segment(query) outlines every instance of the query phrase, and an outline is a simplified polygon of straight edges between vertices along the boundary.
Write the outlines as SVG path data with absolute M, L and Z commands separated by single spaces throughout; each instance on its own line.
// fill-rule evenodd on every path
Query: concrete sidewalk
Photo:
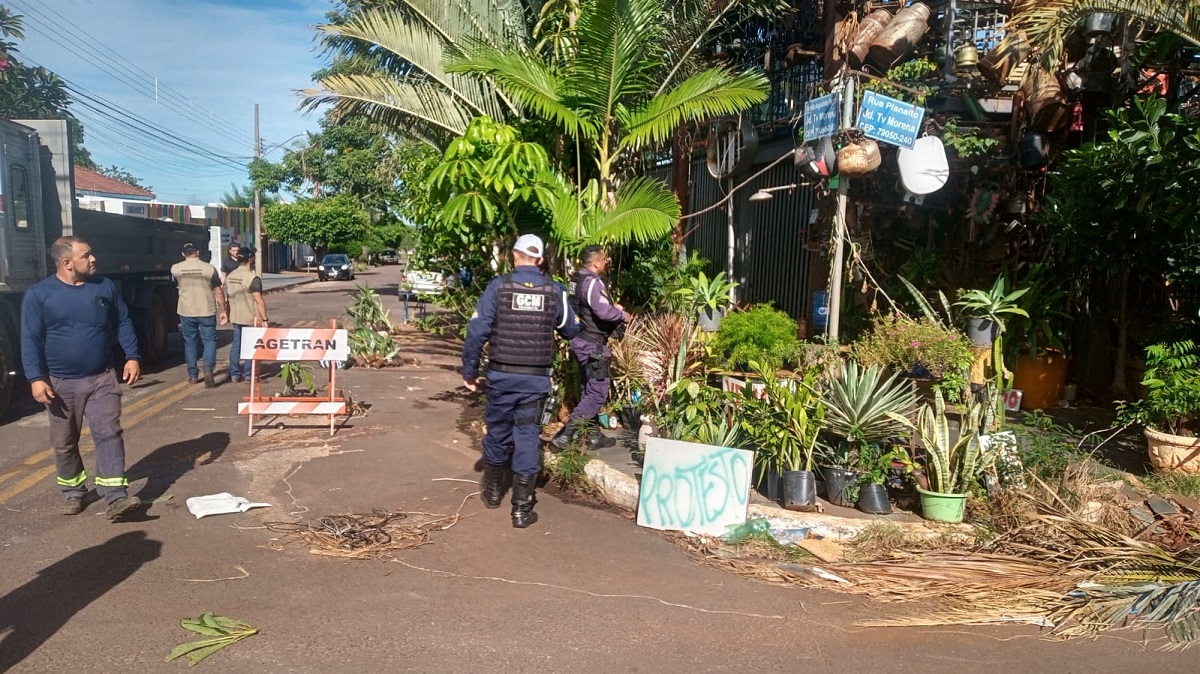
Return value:
M 269 293 L 317 281 L 315 272 L 311 273 L 305 272 L 285 272 L 281 273 L 265 273 L 260 275 L 262 280 L 264 293 Z

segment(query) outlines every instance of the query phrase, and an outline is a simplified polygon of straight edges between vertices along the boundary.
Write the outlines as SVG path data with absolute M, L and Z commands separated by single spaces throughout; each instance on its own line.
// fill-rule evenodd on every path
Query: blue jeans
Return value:
M 229 374 L 231 378 L 237 378 L 245 376 L 249 376 L 251 369 L 249 360 L 242 360 L 240 347 L 242 330 L 245 326 L 235 323 L 233 326 L 233 339 L 230 350 L 229 361 Z
M 216 330 L 216 316 L 192 317 L 186 317 L 180 316 L 184 347 L 185 361 L 189 378 L 198 378 L 197 360 L 198 356 L 197 344 L 202 343 L 203 363 L 204 372 L 209 373 L 213 372 L 215 367 L 217 343 Z

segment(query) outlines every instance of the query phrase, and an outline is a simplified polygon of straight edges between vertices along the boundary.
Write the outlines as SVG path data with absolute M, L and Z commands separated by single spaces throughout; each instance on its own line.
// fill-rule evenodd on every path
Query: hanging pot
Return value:
M 1117 15 L 1109 13 L 1094 13 L 1087 16 L 1084 23 L 1084 28 L 1083 32 L 1084 36 L 1089 38 L 1101 35 L 1116 35 L 1116 29 Z
M 878 169 L 881 164 L 881 156 L 878 144 L 873 140 L 864 138 L 850 142 L 838 151 L 837 160 L 840 173 L 849 176 L 863 175 L 868 174 Z
M 835 467 L 821 467 L 826 489 L 826 498 L 831 504 L 851 508 L 855 507 L 855 502 L 850 495 L 855 486 L 858 474 L 854 471 Z
M 866 484 L 860 486 L 860 491 L 857 506 L 860 511 L 872 514 L 891 514 L 891 509 L 890 502 L 886 488 L 881 484 Z
M 955 71 L 963 71 L 968 70 L 977 66 L 979 62 L 979 56 L 977 47 L 972 44 L 968 44 L 961 47 L 955 52 Z
M 915 51 L 927 31 L 931 11 L 929 6 L 919 1 L 899 10 L 895 16 L 872 44 L 868 51 L 867 61 L 880 72 L 885 73 Z
M 1040 169 L 1048 164 L 1050 155 L 1049 141 L 1043 134 L 1035 132 L 1027 132 L 1020 140 L 1018 144 L 1018 159 L 1022 168 L 1031 170 Z
M 797 511 L 810 511 L 816 508 L 816 485 L 815 476 L 812 471 L 784 471 L 782 478 L 782 505 L 785 509 Z
M 852 69 L 861 70 L 866 60 L 871 45 L 892 21 L 893 15 L 885 9 L 878 9 L 859 22 L 859 26 L 847 51 L 847 59 Z

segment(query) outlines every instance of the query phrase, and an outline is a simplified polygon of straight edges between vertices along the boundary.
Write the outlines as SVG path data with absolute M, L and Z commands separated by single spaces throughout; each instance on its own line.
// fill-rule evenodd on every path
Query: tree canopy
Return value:
M 370 224 L 367 214 L 349 197 L 339 196 L 329 198 L 304 200 L 293 203 L 277 203 L 266 208 L 263 217 L 263 225 L 268 235 L 274 240 L 287 243 L 306 243 L 322 254 L 333 245 L 339 243 L 362 242 L 367 237 Z

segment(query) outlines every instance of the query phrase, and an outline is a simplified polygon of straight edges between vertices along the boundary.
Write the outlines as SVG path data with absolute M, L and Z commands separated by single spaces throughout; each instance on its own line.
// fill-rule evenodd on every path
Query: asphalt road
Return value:
M 0 458 L 0 672 L 179 671 L 185 664 L 161 662 L 174 646 L 190 639 L 177 620 L 210 611 L 247 621 L 261 632 L 214 655 L 199 667 L 222 672 L 498 672 L 895 671 L 1194 672 L 1195 655 L 1150 651 L 1126 639 L 1063 643 L 1042 641 L 1033 628 L 863 629 L 853 621 L 902 611 L 844 595 L 758 583 L 695 564 L 657 533 L 640 529 L 625 516 L 540 496 L 540 521 L 527 531 L 510 528 L 507 509 L 486 511 L 473 496 L 479 450 L 466 431 L 482 408 L 458 389 L 456 345 L 421 337 L 405 344 L 404 354 L 420 364 L 380 371 L 352 369 L 339 373 L 339 385 L 370 408 L 330 436 L 320 420 L 287 419 L 285 429 L 266 428 L 247 438 L 246 420 L 233 412 L 246 387 L 228 383 L 212 390 L 187 385 L 180 364 L 153 373 L 126 394 L 125 423 L 132 491 L 155 503 L 137 521 L 109 524 L 97 504 L 74 518 L 58 515 L 44 417 L 28 399 L 0 427 L 4 449 Z M 375 509 L 461 515 L 419 548 L 397 552 L 394 561 L 353 561 L 312 554 L 306 545 L 288 545 L 265 525 Z M 353 283 L 310 284 L 268 295 L 272 318 L 286 325 L 315 326 L 341 314 Z M 196 520 L 184 508 L 187 497 L 228 491 L 272 507 Z M 400 272 L 394 267 L 360 274 L 358 283 L 393 285 Z

